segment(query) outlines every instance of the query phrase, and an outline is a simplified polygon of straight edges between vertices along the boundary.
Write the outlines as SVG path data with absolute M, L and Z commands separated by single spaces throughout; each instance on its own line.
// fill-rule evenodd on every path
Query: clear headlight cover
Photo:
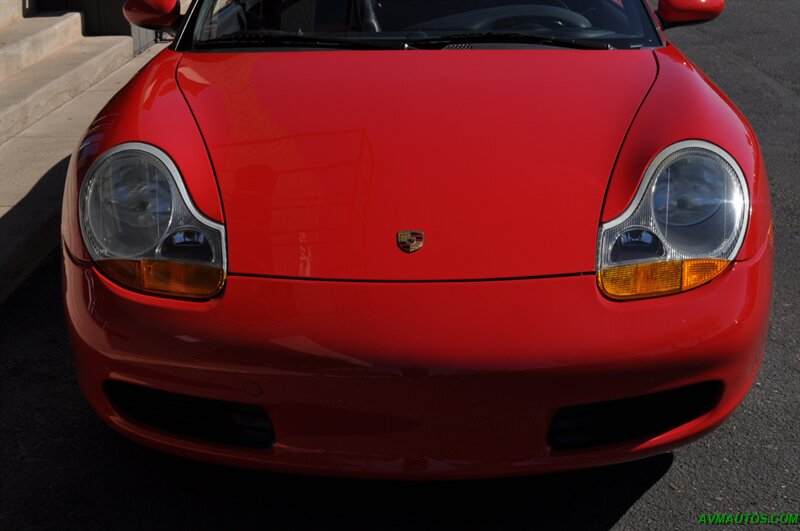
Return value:
M 618 299 L 639 298 L 685 291 L 707 282 L 722 272 L 735 257 L 743 241 L 749 216 L 749 195 L 745 178 L 737 163 L 727 152 L 712 144 L 700 141 L 686 141 L 672 145 L 658 155 L 647 170 L 632 205 L 618 218 L 601 226 L 598 245 L 598 282 L 605 294 Z
M 226 271 L 225 227 L 201 215 L 191 202 L 176 166 L 165 153 L 150 145 L 129 142 L 111 149 L 98 159 L 87 172 L 80 193 L 80 223 L 84 241 L 92 258 L 101 270 L 113 279 L 127 287 L 154 294 L 197 299 L 210 298 L 223 288 Z

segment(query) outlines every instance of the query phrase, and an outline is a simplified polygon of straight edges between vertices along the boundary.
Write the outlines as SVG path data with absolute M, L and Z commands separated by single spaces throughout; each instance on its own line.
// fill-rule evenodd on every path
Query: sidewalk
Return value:
M 120 89 L 153 57 L 167 45 L 161 44 L 150 48 L 86 91 L 0 145 L 0 305 L 24 281 L 59 244 L 59 225 L 63 186 L 70 156 L 90 122 L 114 94 Z

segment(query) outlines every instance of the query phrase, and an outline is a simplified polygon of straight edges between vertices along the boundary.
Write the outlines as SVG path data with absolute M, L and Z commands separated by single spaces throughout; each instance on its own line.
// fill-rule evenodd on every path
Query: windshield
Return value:
M 512 47 L 549 46 L 579 48 L 636 48 L 658 46 L 660 41 L 642 0 L 269 0 L 195 0 L 201 3 L 195 10 L 188 28 L 193 49 L 202 50 L 286 47 L 297 48 L 395 48 Z

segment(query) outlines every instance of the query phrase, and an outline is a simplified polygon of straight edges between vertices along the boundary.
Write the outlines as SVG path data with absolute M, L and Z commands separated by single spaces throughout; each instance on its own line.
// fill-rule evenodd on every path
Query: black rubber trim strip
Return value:
M 550 275 L 509 277 L 487 278 L 457 279 L 430 279 L 414 280 L 396 279 L 392 280 L 382 279 L 350 279 L 330 278 L 300 277 L 276 275 L 265 275 L 229 272 L 228 278 L 234 277 L 257 278 L 276 280 L 284 280 L 310 282 L 330 282 L 353 283 L 396 284 L 421 284 L 444 283 L 468 283 L 491 282 L 502 282 L 532 280 L 589 276 L 593 276 L 597 273 L 593 272 L 584 272 Z

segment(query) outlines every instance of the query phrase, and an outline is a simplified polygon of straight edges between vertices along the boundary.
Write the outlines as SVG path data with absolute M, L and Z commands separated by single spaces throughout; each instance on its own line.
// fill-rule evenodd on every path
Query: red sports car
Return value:
M 771 297 L 773 242 L 767 175 L 754 130 L 730 101 L 663 36 L 664 28 L 712 19 L 722 11 L 724 0 L 661 0 L 656 12 L 643 0 L 196 0 L 182 17 L 177 0 L 127 0 L 125 15 L 136 25 L 175 33 L 174 43 L 143 68 L 94 120 L 72 158 L 63 203 L 64 295 L 80 384 L 99 416 L 127 437 L 161 450 L 218 463 L 287 471 L 375 477 L 438 478 L 514 475 L 577 468 L 640 458 L 668 450 L 713 430 L 735 409 L 754 381 L 764 352 Z

